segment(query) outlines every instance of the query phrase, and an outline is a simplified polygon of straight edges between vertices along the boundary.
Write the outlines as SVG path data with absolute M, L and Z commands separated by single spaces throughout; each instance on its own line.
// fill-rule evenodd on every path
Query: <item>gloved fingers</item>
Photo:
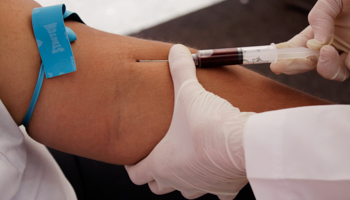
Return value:
M 192 191 L 181 191 L 182 196 L 186 198 L 187 199 L 195 199 L 200 197 L 206 194 L 205 192 L 200 191 L 196 191 L 190 190 Z
M 289 75 L 293 75 L 306 72 L 311 70 L 315 69 L 317 64 L 317 60 L 316 56 L 310 56 L 310 57 L 303 59 L 283 60 L 278 61 L 275 63 L 271 63 L 270 67 L 271 71 L 275 73 L 276 74 L 281 74 L 281 73 Z
M 307 47 L 311 49 L 320 50 L 324 45 L 328 45 L 328 44 L 324 44 L 320 42 L 315 39 L 309 39 L 311 40 L 307 41 Z M 333 41 L 329 42 L 329 44 L 331 43 L 333 43 L 331 42 Z
M 331 1 L 327 0 L 318 0 L 313 8 L 310 12 L 308 18 L 315 35 L 314 37 L 315 39 L 319 44 L 326 45 L 331 43 L 333 39 L 334 31 L 334 22 L 336 18 L 340 13 L 342 9 L 342 0 L 335 0 Z
M 330 80 L 343 81 L 349 77 L 349 71 L 347 67 L 345 66 L 347 55 L 348 54 L 344 53 L 340 56 L 338 52 L 334 47 L 329 45 L 325 45 L 325 46 L 321 48 L 320 53 L 319 62 L 318 60 L 317 69 L 318 73 L 325 78 Z
M 152 181 L 148 183 L 148 185 L 151 191 L 155 194 L 161 195 L 164 194 L 169 193 L 174 191 L 176 190 L 172 187 L 165 187 L 160 184 L 159 185 L 156 181 Z
M 176 44 L 170 49 L 169 56 L 169 66 L 173 81 L 174 84 L 175 94 L 177 94 L 180 86 L 186 81 L 190 80 L 194 80 L 198 82 L 198 80 L 196 74 L 196 70 L 194 62 L 191 53 L 188 48 L 180 44 Z
M 137 185 L 141 185 L 145 184 L 154 180 L 154 178 L 152 175 L 150 166 L 151 166 L 150 160 L 149 156 L 147 157 L 135 165 L 126 165 L 125 168 L 132 182 Z
M 221 200 L 232 200 L 238 195 L 218 195 L 218 198 Z
M 293 45 L 292 45 L 288 42 L 284 42 L 276 44 L 276 48 L 278 49 L 287 48 L 293 47 Z
M 277 44 L 276 45 L 277 48 L 282 48 L 299 47 L 306 47 L 307 42 L 314 37 L 314 34 L 311 26 L 308 26 L 298 34 L 296 35 L 287 42 L 285 42 Z
M 280 60 L 275 63 L 271 63 L 270 68 L 273 73 L 278 74 L 284 73 L 282 74 L 292 75 L 306 72 L 316 68 L 317 60 L 316 56 L 312 56 L 304 59 Z M 309 39 L 313 38 L 313 32 L 311 26 L 308 26 L 302 31 L 287 42 L 276 44 L 277 49 L 285 48 L 300 47 L 305 47 Z
M 348 72 L 350 73 L 350 54 L 348 53 L 342 53 L 346 55 L 346 57 L 344 63 L 346 67 Z

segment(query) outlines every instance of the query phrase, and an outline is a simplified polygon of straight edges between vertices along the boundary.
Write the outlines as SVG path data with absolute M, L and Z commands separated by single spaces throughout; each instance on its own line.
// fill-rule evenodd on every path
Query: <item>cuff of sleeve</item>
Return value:
M 277 198 L 272 196 L 277 193 L 274 192 L 278 190 L 284 193 L 286 193 L 282 191 L 286 188 L 280 180 L 279 182 L 279 175 L 281 174 L 282 164 L 282 144 L 280 135 L 278 129 L 282 128 L 283 122 L 285 119 L 283 115 L 276 115 L 275 112 L 268 112 L 264 113 L 258 114 L 250 117 L 246 124 L 244 138 L 244 146 L 247 176 L 256 197 L 268 196 L 272 198 Z
M 253 116 L 246 122 L 244 146 L 247 175 L 255 195 L 259 199 L 344 199 L 345 195 L 349 196 L 350 176 L 349 170 L 350 162 L 348 158 L 350 136 L 349 132 L 350 106 L 346 105 L 329 105 L 327 106 L 311 106 L 287 109 L 262 113 Z

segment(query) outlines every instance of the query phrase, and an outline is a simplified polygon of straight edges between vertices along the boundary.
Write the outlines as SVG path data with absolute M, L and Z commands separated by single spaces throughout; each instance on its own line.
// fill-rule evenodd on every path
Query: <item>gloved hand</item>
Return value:
M 318 0 L 309 15 L 309 20 L 310 26 L 305 29 L 298 35 L 297 35 L 287 42 L 276 45 L 277 48 L 296 47 L 306 47 L 313 49 L 320 49 L 320 55 L 318 61 L 315 56 L 304 59 L 288 60 L 282 60 L 270 65 L 271 69 L 274 73 L 278 74 L 282 73 L 291 75 L 305 72 L 316 68 L 316 69 L 320 75 L 327 79 L 339 81 L 344 81 L 349 77 L 350 63 L 350 56 L 348 55 L 350 47 L 350 1 L 342 0 Z
M 229 102 L 205 90 L 199 83 L 196 76 L 195 66 L 190 51 L 185 47 L 181 45 L 176 45 L 171 48 L 169 56 L 169 63 L 175 91 L 175 105 L 171 125 L 166 135 L 146 158 L 133 166 L 125 166 L 131 180 L 138 185 L 147 183 L 154 194 L 163 194 L 171 192 L 175 190 L 179 190 L 185 198 L 193 199 L 208 193 L 216 194 L 220 199 L 233 199 L 242 187 L 244 187 L 247 183 L 243 145 L 243 135 L 245 123 L 253 113 L 242 112 L 237 108 L 233 107 Z

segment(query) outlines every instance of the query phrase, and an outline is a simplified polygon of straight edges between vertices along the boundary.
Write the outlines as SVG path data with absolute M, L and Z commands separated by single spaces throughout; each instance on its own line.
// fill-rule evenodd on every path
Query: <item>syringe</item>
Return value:
M 196 53 L 192 55 L 195 65 L 200 68 L 219 67 L 217 66 L 240 64 L 256 64 L 277 62 L 277 60 L 286 59 L 292 59 L 305 58 L 311 56 L 319 56 L 319 51 L 317 50 L 309 49 L 305 47 L 301 47 L 287 48 L 277 49 L 275 44 L 273 42 L 271 45 L 259 46 L 246 47 L 232 48 L 216 49 L 204 50 L 200 50 Z M 139 62 L 162 62 L 168 60 L 139 60 Z

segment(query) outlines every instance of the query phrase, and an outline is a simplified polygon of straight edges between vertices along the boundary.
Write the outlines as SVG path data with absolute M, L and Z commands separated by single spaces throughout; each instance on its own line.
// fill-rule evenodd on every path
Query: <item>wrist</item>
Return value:
M 240 112 L 239 114 L 235 114 L 233 117 L 229 118 L 226 124 L 226 128 L 228 129 L 229 135 L 226 142 L 227 146 L 226 146 L 228 154 L 232 163 L 242 176 L 246 176 L 245 156 L 244 147 L 244 137 L 245 127 L 246 123 L 250 117 L 251 116 L 255 114 L 256 113 L 250 112 Z

